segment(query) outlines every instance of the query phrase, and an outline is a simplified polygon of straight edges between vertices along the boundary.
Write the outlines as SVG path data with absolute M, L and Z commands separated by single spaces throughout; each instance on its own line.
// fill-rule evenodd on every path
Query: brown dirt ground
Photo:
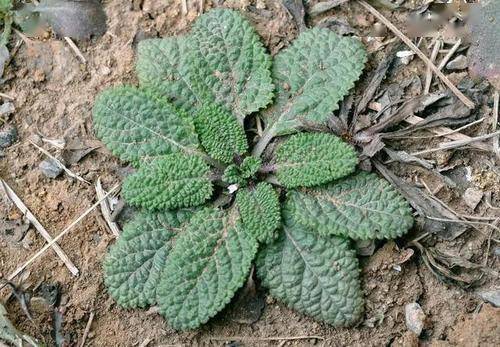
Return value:
M 429 345 L 442 346 L 494 346 L 500 344 L 500 310 L 485 304 L 473 294 L 473 289 L 464 289 L 441 282 L 427 268 L 418 252 L 401 264 L 407 253 L 404 240 L 398 244 L 390 242 L 380 246 L 372 257 L 362 258 L 366 311 L 363 322 L 351 329 L 335 329 L 299 314 L 268 297 L 262 317 L 254 324 L 241 324 L 230 321 L 228 311 L 241 309 L 236 307 L 225 310 L 203 328 L 190 332 L 178 333 L 167 326 L 162 318 L 152 311 L 126 310 L 119 308 L 108 295 L 103 284 L 101 265 L 106 249 L 113 241 L 99 212 L 95 211 L 59 242 L 61 246 L 80 270 L 80 277 L 72 277 L 58 258 L 50 251 L 35 263 L 21 276 L 23 288 L 34 293 L 33 308 L 34 321 L 30 323 L 14 299 L 7 300 L 7 308 L 14 323 L 21 330 L 51 344 L 52 317 L 49 309 L 43 305 L 36 305 L 36 289 L 43 283 L 60 283 L 62 295 L 63 331 L 70 345 L 75 345 L 81 339 L 91 311 L 96 314 L 87 340 L 88 346 L 137 346 L 150 338 L 151 345 L 195 345 L 200 344 L 223 345 L 216 337 L 239 336 L 248 338 L 235 345 L 281 345 L 376 346 L 384 345 L 403 346 Z M 6 150 L 0 161 L 0 176 L 7 181 L 46 228 L 55 236 L 96 201 L 93 187 L 64 176 L 54 179 L 44 178 L 37 166 L 45 158 L 29 143 L 29 139 L 40 142 L 38 135 L 53 139 L 94 141 L 91 113 L 94 98 L 100 91 L 113 85 L 136 83 L 134 68 L 136 39 L 141 37 L 174 35 L 186 32 L 197 15 L 195 8 L 182 17 L 177 1 L 147 0 L 138 8 L 140 1 L 104 0 L 110 30 L 102 37 L 78 44 L 88 62 L 82 65 L 65 43 L 48 35 L 44 38 L 33 39 L 22 45 L 6 72 L 2 91 L 14 97 L 16 110 L 10 121 L 19 130 L 19 141 Z M 275 1 L 264 1 L 267 12 L 244 12 L 254 24 L 273 54 L 290 43 L 298 31 L 287 14 Z M 122 180 L 125 166 L 104 149 L 100 147 L 70 169 L 93 183 L 100 176 L 106 188 Z M 21 242 L 0 234 L 0 276 L 6 276 L 43 246 L 45 241 L 31 227 Z M 448 165 L 469 166 L 479 188 L 493 192 L 493 205 L 496 201 L 499 179 L 494 161 L 490 155 L 463 151 L 446 158 Z M 452 241 L 431 238 L 427 244 L 479 263 L 486 254 L 486 236 L 473 230 Z M 351 25 L 362 31 L 368 30 L 375 20 L 354 3 L 326 13 L 348 19 Z M 419 339 L 405 327 L 404 305 L 419 302 L 427 316 L 425 328 Z M 440 185 L 439 179 L 419 167 L 395 164 L 392 169 L 410 182 L 416 177 L 425 180 L 432 190 Z M 461 193 L 444 186 L 437 196 L 461 213 L 474 213 L 462 202 Z M 398 76 L 390 76 L 388 82 L 396 82 L 415 75 L 423 76 L 425 69 L 420 61 L 415 60 Z M 247 339 L 283 336 L 313 336 L 324 338 L 282 342 L 252 341 Z M 4 201 L 0 207 L 0 220 L 16 220 L 22 216 Z M 399 141 L 394 146 L 401 148 L 426 148 L 415 141 Z M 243 9 L 256 1 L 226 1 L 224 5 Z M 368 71 L 376 65 L 380 53 L 372 53 Z M 498 268 L 498 256 L 493 255 L 489 265 Z M 494 281 L 486 275 L 481 284 L 488 287 Z M 10 295 L 5 288 L 0 294 L 4 300 Z M 401 17 L 391 16 L 395 23 L 400 23 Z M 484 213 L 486 208 L 481 203 L 478 213 Z M 212 6 L 211 1 L 206 1 L 205 10 Z M 486 104 L 478 112 L 488 112 Z M 471 132 L 485 130 L 479 126 Z M 438 154 L 429 158 L 439 159 Z M 400 271 L 394 269 L 399 263 Z

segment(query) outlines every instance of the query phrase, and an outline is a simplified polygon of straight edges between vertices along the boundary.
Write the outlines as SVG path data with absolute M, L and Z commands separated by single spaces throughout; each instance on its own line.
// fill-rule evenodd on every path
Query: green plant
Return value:
M 236 11 L 216 9 L 200 17 L 188 36 L 146 40 L 139 43 L 137 68 L 140 87 L 114 87 L 98 95 L 93 112 L 96 132 L 114 154 L 136 166 L 137 171 L 125 179 L 122 196 L 130 203 L 143 209 L 135 220 L 125 226 L 123 233 L 104 260 L 105 282 L 111 294 L 122 307 L 143 307 L 156 304 L 171 326 L 177 329 L 197 328 L 223 309 L 245 281 L 255 260 L 257 275 L 273 296 L 302 312 L 336 326 L 346 326 L 358 320 L 363 310 L 357 258 L 348 239 L 388 238 L 403 235 L 412 225 L 411 211 L 407 204 L 388 184 L 373 174 L 356 172 L 357 158 L 355 150 L 332 134 L 303 131 L 305 126 L 324 124 L 360 75 L 366 58 L 362 45 L 354 38 L 341 38 L 329 30 L 315 28 L 302 33 L 292 45 L 278 54 L 273 63 L 251 27 Z M 260 119 L 266 123 L 262 133 L 256 132 Z M 274 139 L 275 146 L 267 146 Z

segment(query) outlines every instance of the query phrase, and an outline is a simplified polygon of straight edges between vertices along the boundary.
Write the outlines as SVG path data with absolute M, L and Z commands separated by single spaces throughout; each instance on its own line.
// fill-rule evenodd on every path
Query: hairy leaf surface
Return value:
M 227 164 L 232 163 L 235 155 L 241 155 L 248 150 L 248 145 L 244 129 L 232 115 L 225 109 L 215 104 L 211 104 L 201 108 L 197 114 L 194 121 L 195 127 L 202 145 L 208 154 L 213 158 Z
M 275 104 L 265 112 L 268 131 L 275 135 L 292 133 L 302 125 L 323 123 L 330 117 L 332 112 L 338 108 L 338 104 L 353 86 L 355 81 L 359 78 L 366 60 L 366 55 L 361 43 L 354 38 L 340 37 L 329 29 L 315 28 L 302 32 L 292 45 L 275 56 L 272 71 L 273 80 L 277 88 L 277 98 Z
M 257 250 L 257 241 L 242 229 L 239 219 L 239 215 L 235 209 L 225 211 L 214 209 L 206 209 L 194 215 L 186 230 L 178 239 L 168 258 L 162 278 L 157 290 L 158 301 L 161 312 L 173 328 L 182 330 L 193 329 L 204 323 L 227 305 L 235 293 L 244 283 L 249 272 L 251 264 Z
M 339 235 L 359 239 L 371 239 L 394 238 L 401 236 L 409 230 L 413 224 L 413 220 L 410 207 L 401 195 L 386 181 L 379 178 L 374 174 L 359 173 L 352 176 L 333 183 L 325 187 L 314 189 L 304 189 L 297 191 L 290 191 L 286 202 L 287 208 L 297 221 L 303 225 L 324 235 Z
M 210 169 L 200 156 L 188 156 L 181 153 L 177 153 L 155 159 L 151 163 L 142 165 L 137 172 L 126 178 L 123 185 L 123 196 L 129 203 L 149 210 L 172 209 L 196 206 L 201 204 L 211 196 L 213 188 L 210 178 Z
M 271 295 L 297 310 L 308 315 L 336 326 L 347 326 L 353 324 L 361 317 L 363 310 L 363 295 L 360 287 L 358 263 L 355 252 L 349 245 L 349 241 L 343 238 L 332 236 L 322 236 L 293 221 L 285 210 L 284 214 L 285 224 L 279 238 L 275 242 L 265 246 L 259 253 L 257 259 L 257 274 L 264 286 L 269 288 Z
M 198 140 L 193 126 L 186 118 L 184 113 L 148 91 L 131 87 L 124 86 L 106 90 L 97 97 L 93 111 L 94 127 L 98 136 L 115 155 L 119 156 L 122 160 L 129 161 L 137 165 L 141 162 L 155 157 L 180 151 L 191 153 L 196 151 Z
M 276 154 L 275 172 L 279 182 L 288 188 L 303 187 L 309 187 L 329 182 L 336 179 L 343 177 L 353 172 L 358 161 L 356 151 L 336 136 L 324 133 L 301 133 L 293 135 L 288 139 L 277 149 Z
M 117 242 L 111 248 L 104 261 L 104 267 L 105 283 L 112 297 L 123 307 L 139 307 L 143 308 L 156 302 L 156 288 L 168 254 L 172 246 L 174 238 L 193 213 L 188 210 L 180 210 L 176 212 L 163 212 L 159 213 L 141 212 L 129 223 L 124 227 L 123 232 Z
M 168 98 L 177 105 L 187 109 L 199 108 L 206 102 L 216 102 L 225 106 L 242 122 L 245 116 L 266 106 L 272 100 L 274 87 L 271 80 L 271 60 L 251 25 L 237 12 L 223 9 L 215 9 L 201 16 L 195 23 L 191 35 L 179 38 L 145 40 L 139 44 L 139 55 L 137 70 L 141 85 L 152 88 Z
M 275 233 L 280 224 L 281 219 L 280 210 L 280 206 L 277 194 L 269 183 L 262 182 L 258 184 L 253 188 L 247 188 L 239 190 L 236 197 L 236 203 L 240 212 L 243 225 L 246 231 L 250 233 L 260 242 L 269 242 L 274 239 Z
M 138 56 L 136 68 L 141 86 L 150 88 L 166 98 L 175 105 L 186 110 L 191 110 L 201 106 L 205 102 L 213 101 L 214 99 L 211 89 L 205 82 L 203 78 L 206 73 L 204 63 L 197 58 L 193 48 L 195 43 L 189 37 L 170 37 L 162 39 L 149 39 L 141 41 L 138 46 Z
M 271 60 L 264 48 L 253 28 L 237 11 L 222 9 L 215 9 L 200 17 L 193 26 L 192 36 L 196 43 L 201 57 L 205 59 L 207 75 L 216 100 L 230 108 L 241 122 L 245 116 L 262 108 L 271 102 L 274 89 L 271 78 Z

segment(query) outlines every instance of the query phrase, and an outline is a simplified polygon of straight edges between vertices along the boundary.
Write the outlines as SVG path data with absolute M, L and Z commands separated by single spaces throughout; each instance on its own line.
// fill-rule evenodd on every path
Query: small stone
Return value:
M 481 200 L 484 194 L 483 191 L 473 188 L 468 188 L 464 193 L 463 198 L 464 202 L 473 210 L 475 209 Z
M 11 102 L 6 102 L 1 105 L 0 106 L 0 116 L 8 116 L 16 111 L 13 103 Z
M 262 9 L 266 9 L 266 4 L 264 0 L 257 0 L 256 3 L 256 8 L 262 10 Z
M 52 159 L 46 159 L 39 164 L 39 168 L 45 176 L 51 178 L 55 178 L 59 176 L 62 173 L 63 169 L 59 164 Z
M 449 62 L 446 66 L 446 69 L 451 70 L 462 70 L 467 68 L 468 67 L 468 63 L 467 58 L 463 55 L 459 55 L 454 59 Z
M 496 290 L 479 291 L 475 293 L 481 298 L 481 299 L 490 303 L 496 307 L 500 307 L 500 288 Z
M 0 149 L 3 149 L 8 147 L 12 145 L 17 139 L 17 130 L 14 126 L 10 125 L 6 126 L 0 130 Z
M 418 303 L 410 303 L 405 306 L 405 319 L 407 328 L 419 337 L 424 327 L 426 317 L 421 307 Z
M 105 66 L 104 65 L 101 69 L 100 73 L 104 76 L 106 76 L 110 75 L 111 71 L 111 69 L 109 67 Z

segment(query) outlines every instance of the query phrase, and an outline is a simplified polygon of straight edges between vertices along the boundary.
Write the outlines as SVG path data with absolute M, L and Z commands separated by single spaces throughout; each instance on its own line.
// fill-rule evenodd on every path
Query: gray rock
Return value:
M 421 307 L 418 303 L 410 303 L 405 306 L 405 319 L 407 328 L 418 336 L 420 335 L 424 327 L 425 323 L 426 316 Z
M 475 293 L 481 298 L 481 299 L 490 303 L 496 307 L 500 307 L 500 288 L 496 290 L 479 291 Z
M 14 126 L 10 125 L 7 125 L 0 130 L 0 149 L 3 149 L 8 147 L 12 145 L 17 139 L 17 130 Z
M 463 55 L 459 55 L 454 59 L 447 63 L 446 68 L 446 69 L 451 70 L 462 70 L 467 68 L 468 66 L 468 62 L 467 58 Z
M 13 103 L 11 102 L 6 102 L 1 105 L 0 106 L 0 116 L 8 116 L 16 111 Z
M 464 193 L 463 198 L 464 202 L 473 210 L 475 209 L 481 200 L 484 194 L 483 191 L 473 188 L 468 188 Z
M 57 162 L 52 159 L 46 159 L 39 164 L 39 168 L 45 176 L 51 178 L 55 178 L 59 176 L 62 173 L 63 169 Z

